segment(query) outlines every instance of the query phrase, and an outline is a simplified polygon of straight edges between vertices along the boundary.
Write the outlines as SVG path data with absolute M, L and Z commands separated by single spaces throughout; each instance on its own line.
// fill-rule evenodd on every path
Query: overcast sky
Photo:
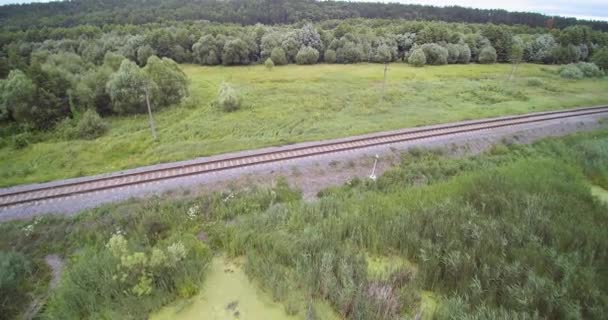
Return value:
M 376 0 L 383 2 L 394 2 L 424 4 L 440 6 L 453 5 L 468 7 L 488 9 L 495 8 L 505 9 L 511 11 L 528 11 L 537 12 L 550 15 L 556 15 L 586 19 L 603 20 L 608 21 L 608 0 L 580 0 L 576 1 L 570 0 L 450 0 Z M 38 2 L 48 2 L 48 0 L 0 0 L 0 4 Z M 377 2 L 366 0 L 352 0 L 356 1 Z

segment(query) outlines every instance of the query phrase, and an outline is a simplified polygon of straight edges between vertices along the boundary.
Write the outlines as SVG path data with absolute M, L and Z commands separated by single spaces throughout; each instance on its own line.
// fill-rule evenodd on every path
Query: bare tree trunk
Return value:
M 151 128 L 153 138 L 155 141 L 158 140 L 155 124 L 152 113 L 151 108 L 149 96 L 149 92 L 147 86 L 145 89 L 145 95 L 147 106 L 149 117 L 150 128 Z

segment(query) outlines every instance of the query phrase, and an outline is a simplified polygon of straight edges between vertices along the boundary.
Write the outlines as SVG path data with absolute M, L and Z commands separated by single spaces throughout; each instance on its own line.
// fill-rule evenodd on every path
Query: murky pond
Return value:
M 190 299 L 177 302 L 164 308 L 157 313 L 151 316 L 151 320 L 162 320 L 166 319 L 185 320 L 203 319 L 210 320 L 230 320 L 265 319 L 269 320 L 278 319 L 299 319 L 299 317 L 288 316 L 281 304 L 273 302 L 269 295 L 264 292 L 248 279 L 241 267 L 237 262 L 220 257 L 216 257 L 212 262 L 208 275 L 201 289 L 199 294 Z

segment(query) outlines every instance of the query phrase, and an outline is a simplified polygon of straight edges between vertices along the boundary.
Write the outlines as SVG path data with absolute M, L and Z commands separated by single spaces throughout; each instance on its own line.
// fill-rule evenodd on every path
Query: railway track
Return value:
M 241 156 L 236 156 L 215 160 L 202 160 L 198 162 L 125 173 L 101 177 L 96 177 L 82 181 L 75 181 L 43 186 L 34 186 L 20 190 L 6 189 L 0 192 L 0 209 L 26 204 L 39 203 L 53 199 L 63 198 L 73 195 L 88 193 L 164 180 L 267 163 L 331 153 L 375 146 L 442 136 L 446 136 L 503 127 L 604 113 L 608 113 L 608 106 L 593 107 L 547 112 L 482 120 L 456 124 L 435 126 L 431 128 L 411 129 L 351 138 L 336 141 L 320 143 L 272 151 L 263 151 Z

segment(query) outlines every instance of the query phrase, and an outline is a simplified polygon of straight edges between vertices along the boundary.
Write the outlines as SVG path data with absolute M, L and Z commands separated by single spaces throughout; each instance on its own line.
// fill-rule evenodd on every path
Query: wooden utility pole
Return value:
M 149 91 L 147 85 L 145 88 L 145 97 L 148 111 L 149 117 L 150 128 L 151 128 L 153 138 L 155 141 L 158 140 L 156 130 L 155 124 L 152 113 L 149 96 Z

